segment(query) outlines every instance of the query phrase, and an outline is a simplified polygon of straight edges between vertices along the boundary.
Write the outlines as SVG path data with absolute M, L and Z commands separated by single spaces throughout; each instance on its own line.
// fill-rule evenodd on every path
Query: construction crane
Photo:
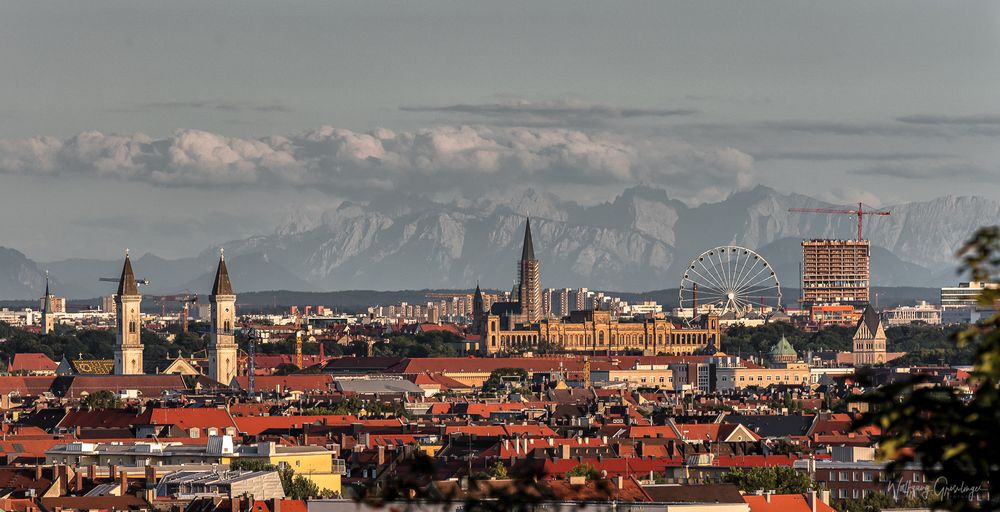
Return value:
M 863 217 L 866 215 L 887 216 L 891 215 L 889 211 L 875 210 L 865 210 L 862 203 L 858 202 L 857 210 L 843 209 L 819 208 L 790 208 L 788 212 L 803 213 L 841 214 L 853 215 L 857 217 L 857 238 L 859 241 L 863 239 Z
M 100 277 L 97 281 L 104 282 L 110 282 L 119 283 L 121 278 L 104 277 Z M 149 285 L 149 279 L 137 279 L 136 281 L 137 285 Z
M 187 293 L 183 294 L 158 296 L 152 297 L 160 303 L 161 307 L 161 318 L 165 316 L 165 304 L 168 302 L 177 302 L 182 304 L 182 310 L 180 314 L 180 320 L 182 332 L 186 334 L 188 330 L 189 304 L 197 304 L 198 300 L 198 296 Z

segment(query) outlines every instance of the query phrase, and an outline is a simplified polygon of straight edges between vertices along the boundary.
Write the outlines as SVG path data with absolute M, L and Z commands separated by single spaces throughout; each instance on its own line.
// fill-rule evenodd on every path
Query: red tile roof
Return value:
M 113 428 L 117 429 L 128 428 L 135 424 L 143 423 L 137 412 L 120 409 L 101 409 L 97 410 L 72 410 L 68 412 L 59 423 L 58 426 L 62 428 L 71 429 L 78 427 L 83 428 Z
M 330 391 L 334 391 L 333 379 L 331 375 L 323 374 L 292 374 L 294 375 L 276 376 L 261 376 L 259 375 L 255 377 L 255 388 L 258 390 L 276 390 L 280 389 L 282 392 L 291 390 L 296 391 L 309 391 L 313 390 Z M 237 382 L 241 389 L 246 389 L 248 385 L 248 376 L 236 376 Z
M 543 425 L 469 425 L 454 426 L 455 425 L 446 427 L 445 434 L 473 434 L 480 437 L 512 437 L 516 436 L 541 437 L 553 437 L 558 436 L 556 432 L 547 426 Z
M 222 431 L 228 427 L 237 427 L 234 421 L 227 410 L 214 408 L 157 408 L 147 410 L 143 417 L 144 424 L 153 425 L 171 425 L 181 429 L 200 428 L 198 429 L 216 428 Z
M 805 496 L 801 494 L 787 494 L 783 495 L 773 494 L 769 496 L 745 495 L 744 500 L 750 507 L 751 512 L 813 512 Z M 834 512 L 833 508 L 817 499 L 816 502 L 816 512 Z
M 45 392 L 49 391 L 56 377 L 52 376 L 0 376 L 0 393 L 4 394 L 17 393 L 26 396 L 38 396 Z
M 258 435 L 267 430 L 274 429 L 286 429 L 301 428 L 305 425 L 349 425 L 360 422 L 357 417 L 349 415 L 311 415 L 307 416 L 265 416 L 237 417 L 233 418 L 239 432 L 251 435 Z
M 10 372 L 25 371 L 55 371 L 59 365 L 43 353 L 17 353 L 14 356 L 9 369 Z

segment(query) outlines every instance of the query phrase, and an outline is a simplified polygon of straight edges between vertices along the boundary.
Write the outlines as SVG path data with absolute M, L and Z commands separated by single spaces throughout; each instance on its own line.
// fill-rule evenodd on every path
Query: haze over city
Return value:
M 956 194 L 1000 200 L 996 137 L 1000 131 L 998 8 L 993 2 L 970 2 L 957 9 L 943 2 L 841 2 L 807 5 L 767 1 L 746 4 L 662 2 L 633 9 L 610 4 L 569 2 L 456 4 L 445 2 L 347 4 L 246 2 L 239 4 L 100 2 L 6 2 L 0 6 L 0 56 L 6 78 L 0 88 L 0 216 L 21 221 L 0 225 L 2 243 L 42 262 L 78 257 L 115 259 L 125 246 L 167 258 L 189 257 L 228 241 L 269 234 L 292 218 L 315 217 L 346 200 L 363 203 L 388 192 L 420 195 L 439 201 L 519 198 L 526 187 L 586 205 L 609 201 L 637 183 L 657 188 L 688 205 L 719 201 L 759 184 L 845 206 L 861 200 L 875 208 Z

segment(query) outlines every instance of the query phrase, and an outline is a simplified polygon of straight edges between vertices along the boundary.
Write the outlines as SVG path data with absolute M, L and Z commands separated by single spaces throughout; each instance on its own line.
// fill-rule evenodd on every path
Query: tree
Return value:
M 483 384 L 482 389 L 485 391 L 497 391 L 503 389 L 507 382 L 522 383 L 528 381 L 528 375 L 527 371 L 521 368 L 499 368 L 492 371 L 490 375 Z
M 504 480 L 508 478 L 508 472 L 506 467 L 498 460 L 493 467 L 491 467 L 489 475 L 491 479 L 500 480 Z
M 600 478 L 600 474 L 596 469 L 593 464 L 587 463 L 582 463 L 569 470 L 566 474 L 569 477 L 576 477 L 580 476 L 584 477 L 588 480 L 595 480 Z
M 812 486 L 811 479 L 807 473 L 797 471 L 791 467 L 777 466 L 766 466 L 764 467 L 736 468 L 726 473 L 723 478 L 724 482 L 732 483 L 738 486 L 739 490 L 745 492 L 752 492 L 760 490 L 768 491 L 780 494 L 800 494 L 809 490 Z
M 278 376 L 291 374 L 299 372 L 299 367 L 294 364 L 290 363 L 280 363 L 275 369 L 273 374 Z
M 948 486 L 963 486 L 960 492 L 942 492 L 935 500 L 935 506 L 951 510 L 994 510 L 1000 508 L 1000 492 L 978 493 L 981 504 L 970 499 L 977 489 L 1000 489 L 1000 438 L 995 434 L 1000 420 L 1000 315 L 995 314 L 992 318 L 957 333 L 954 337 L 956 347 L 970 347 L 974 353 L 968 385 L 975 391 L 968 397 L 953 388 L 934 385 L 926 376 L 884 386 L 871 392 L 866 397 L 871 411 L 862 417 L 858 425 L 877 425 L 881 430 L 881 450 L 891 474 L 897 475 L 906 464 L 918 463 L 930 481 Z M 993 281 L 1000 277 L 1000 226 L 980 228 L 959 253 L 963 260 L 963 268 L 974 281 Z M 996 309 L 1000 303 L 1000 290 L 985 290 L 979 303 Z
M 84 399 L 84 403 L 91 409 L 111 409 L 120 408 L 122 405 L 121 401 L 113 392 L 106 390 L 100 390 L 90 394 Z

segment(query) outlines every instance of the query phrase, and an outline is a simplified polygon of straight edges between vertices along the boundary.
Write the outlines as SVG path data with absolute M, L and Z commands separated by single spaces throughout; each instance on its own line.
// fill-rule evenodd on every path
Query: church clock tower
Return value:
M 237 363 L 237 345 L 234 338 L 236 297 L 232 288 L 223 254 L 220 250 L 220 258 L 214 283 L 210 297 L 211 331 L 209 349 L 209 375 L 212 379 L 228 386 L 236 375 Z
M 115 300 L 116 307 L 117 329 L 116 343 L 114 354 L 114 375 L 143 375 L 143 346 L 140 335 L 141 323 L 140 303 L 141 299 L 127 250 L 125 260 Z

